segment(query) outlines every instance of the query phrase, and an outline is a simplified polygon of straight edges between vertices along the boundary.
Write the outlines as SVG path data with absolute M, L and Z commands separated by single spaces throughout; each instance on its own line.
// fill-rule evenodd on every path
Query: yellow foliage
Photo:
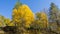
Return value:
M 13 9 L 13 15 L 12 13 L 13 19 L 13 21 L 17 22 L 15 23 L 20 23 L 22 21 L 24 21 L 25 26 L 24 24 L 25 27 L 29 27 L 29 26 L 32 22 L 34 19 L 34 14 L 33 13 L 28 6 L 24 4 L 24 5 L 19 6 L 19 8 L 17 9 Z M 21 21 L 20 22 L 20 20 L 21 20 Z
M 15 24 L 13 23 L 11 23 L 7 26 L 15 26 Z
M 0 27 L 3 26 L 2 22 L 0 22 Z
M 6 25 L 9 25 L 10 21 L 10 19 L 5 19 L 4 21 Z
M 45 28 L 46 27 L 48 26 L 48 22 L 47 15 L 43 12 L 38 12 L 37 14 L 36 12 L 37 19 L 38 17 L 37 23 L 41 25 L 40 26 Z
M 41 14 L 41 20 L 44 24 L 45 25 L 43 26 L 48 25 L 48 20 L 47 16 L 43 11 Z

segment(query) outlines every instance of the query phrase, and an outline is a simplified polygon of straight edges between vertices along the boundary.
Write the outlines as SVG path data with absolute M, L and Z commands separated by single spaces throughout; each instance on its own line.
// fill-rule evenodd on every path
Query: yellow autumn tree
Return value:
M 10 19 L 3 17 L 5 16 L 0 15 L 0 26 L 3 26 L 1 27 L 5 26 L 9 26 L 10 23 Z
M 42 12 L 38 12 L 36 13 L 37 21 L 36 22 L 41 26 L 39 27 L 44 28 L 48 27 L 48 19 L 46 13 Z
M 7 26 L 10 24 L 10 19 L 5 18 L 5 20 L 4 21 Z
M 44 32 L 46 32 L 42 30 L 47 29 L 48 25 L 48 19 L 46 13 L 42 12 L 37 12 L 36 14 L 36 18 L 34 22 L 33 24 L 32 22 L 30 29 L 33 29 L 31 31 L 33 30 L 34 32 L 36 34 L 43 34 L 42 31 Z M 33 33 L 33 32 L 30 32 L 32 33 Z M 35 29 L 35 30 L 34 31 L 34 29 Z
M 15 26 L 15 24 L 11 22 L 11 20 L 7 18 L 5 18 L 4 22 L 6 26 Z
M 17 3 L 14 9 L 13 8 L 12 19 L 14 22 L 14 23 L 18 25 L 19 23 L 21 26 L 22 22 L 24 24 L 22 26 L 26 27 L 30 27 L 30 25 L 33 21 L 34 19 L 34 15 L 30 8 L 26 5 L 24 4 Z M 16 7 L 17 5 L 17 9 Z
M 5 17 L 1 15 L 0 16 L 0 27 L 4 27 L 6 25 L 4 21 L 5 19 Z

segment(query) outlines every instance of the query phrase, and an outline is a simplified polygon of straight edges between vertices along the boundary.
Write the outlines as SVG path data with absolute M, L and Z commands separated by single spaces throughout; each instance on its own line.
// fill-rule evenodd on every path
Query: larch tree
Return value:
M 5 16 L 0 15 L 0 23 L 2 27 L 7 26 L 12 26 L 14 25 L 10 23 L 10 19 L 8 18 L 3 17 Z
M 46 13 L 42 12 L 37 12 L 36 15 L 37 22 L 40 26 L 40 28 L 47 28 L 48 26 L 48 19 Z
M 31 24 L 31 28 L 30 26 L 31 31 L 35 31 L 30 33 L 33 33 L 38 34 L 42 34 L 42 31 L 48 27 L 48 21 L 47 14 L 44 12 L 38 12 L 34 15 L 36 15 L 36 19 L 35 19 L 34 23 Z
M 29 27 L 29 26 L 32 22 L 34 20 L 34 16 L 33 13 L 27 5 L 23 4 L 24 5 L 21 5 L 17 8 L 19 9 L 15 8 L 13 9 L 12 20 L 16 23 L 23 23 L 25 25 L 23 26 Z
M 13 10 L 12 15 L 12 21 L 15 25 L 16 26 L 19 28 L 17 30 L 20 32 L 18 33 L 22 32 L 21 33 L 26 31 L 25 28 L 29 28 L 31 24 L 34 20 L 34 15 L 30 8 L 26 5 L 19 2 L 17 2 Z
M 4 21 L 4 16 L 0 15 L 0 27 L 5 26 Z

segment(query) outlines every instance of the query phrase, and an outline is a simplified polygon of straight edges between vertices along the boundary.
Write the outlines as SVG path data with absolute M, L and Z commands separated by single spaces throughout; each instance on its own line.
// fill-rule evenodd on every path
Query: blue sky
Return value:
M 55 3 L 60 9 L 60 0 L 20 0 L 20 2 L 22 2 L 24 4 L 28 5 L 33 12 L 35 13 L 44 9 L 45 7 L 47 10 L 50 6 L 51 1 L 52 2 Z M 6 18 L 10 18 L 11 20 L 12 16 L 12 10 L 17 1 L 18 0 L 0 0 L 0 15 L 2 15 L 6 17 Z

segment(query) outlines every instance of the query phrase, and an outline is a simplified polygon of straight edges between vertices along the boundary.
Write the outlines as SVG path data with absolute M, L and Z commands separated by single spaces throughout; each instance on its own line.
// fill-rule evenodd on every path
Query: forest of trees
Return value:
M 4 34 L 60 34 L 60 9 L 53 3 L 50 4 L 50 8 L 47 10 L 49 10 L 47 14 L 46 12 L 48 11 L 44 11 L 44 10 L 39 12 L 33 13 L 33 11 L 25 4 L 20 3 L 22 2 L 17 2 L 14 7 L 12 11 L 12 19 L 11 20 L 8 18 L 3 17 L 5 16 L 0 15 L 0 29 L 4 31 Z

